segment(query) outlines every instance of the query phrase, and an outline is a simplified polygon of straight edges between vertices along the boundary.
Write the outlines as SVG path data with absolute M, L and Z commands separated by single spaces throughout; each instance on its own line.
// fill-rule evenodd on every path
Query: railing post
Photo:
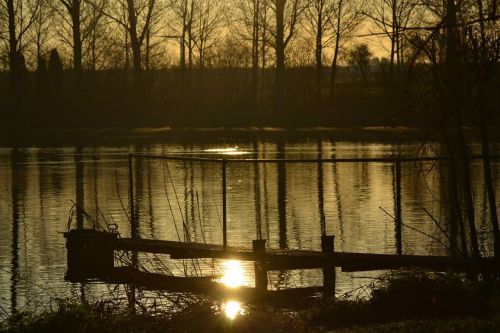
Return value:
M 401 200 L 401 177 L 402 179 L 401 170 L 401 162 L 398 158 L 395 163 L 395 170 L 396 168 L 395 177 L 395 218 L 396 245 L 397 254 L 401 256 L 403 251 L 402 248 L 402 223 Z
M 252 243 L 253 247 L 253 251 L 256 256 L 256 261 L 254 261 L 255 282 L 255 286 L 256 290 L 260 292 L 267 291 L 268 280 L 267 275 L 267 266 L 265 260 L 265 252 L 266 244 L 267 240 L 263 239 L 259 240 L 253 240 Z
M 222 197 L 223 213 L 222 211 L 223 219 L 223 249 L 226 250 L 227 248 L 227 197 L 226 180 L 226 176 L 227 162 L 224 158 L 222 161 Z
M 333 263 L 329 263 L 323 267 L 323 294 L 326 296 L 335 296 L 336 278 L 336 272 L 335 267 Z M 334 242 L 335 236 L 321 236 L 321 245 L 323 254 L 331 257 L 334 253 Z

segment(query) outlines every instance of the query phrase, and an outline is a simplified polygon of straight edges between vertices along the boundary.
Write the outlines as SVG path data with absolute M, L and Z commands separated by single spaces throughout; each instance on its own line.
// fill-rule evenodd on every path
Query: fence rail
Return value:
M 320 159 L 257 159 L 235 158 L 206 158 L 183 156 L 143 154 L 132 153 L 128 155 L 133 158 L 151 159 L 158 160 L 188 161 L 199 162 L 222 163 L 222 162 L 233 163 L 363 163 L 384 162 L 388 163 L 403 162 L 426 162 L 451 160 L 450 156 L 431 156 L 417 157 L 403 156 L 399 155 L 390 157 L 370 158 L 342 158 Z M 468 157 L 471 160 L 481 160 L 485 158 L 481 155 L 473 155 Z M 500 155 L 490 155 L 489 159 L 500 159 Z

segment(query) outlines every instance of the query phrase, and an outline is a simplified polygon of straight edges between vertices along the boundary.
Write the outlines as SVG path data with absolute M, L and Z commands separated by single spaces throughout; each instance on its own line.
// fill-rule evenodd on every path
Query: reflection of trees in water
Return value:
M 83 215 L 85 205 L 84 198 L 85 194 L 84 176 L 84 174 L 83 147 L 76 147 L 75 156 L 75 181 L 76 187 L 75 185 L 76 194 L 75 192 L 76 198 L 76 208 L 77 228 L 83 228 L 84 218 L 84 213 Z
M 254 173 L 253 177 L 254 189 L 255 214 L 256 234 L 257 239 L 262 239 L 262 229 L 261 208 L 261 201 L 260 182 L 261 178 L 260 173 L 261 163 L 254 163 Z M 253 149 L 254 153 L 253 155 L 255 159 L 259 159 L 260 155 L 258 143 L 257 141 L 253 141 Z
M 151 238 L 155 238 L 155 227 L 154 222 L 155 216 L 153 212 L 153 208 L 154 206 L 153 201 L 152 174 L 152 166 L 151 168 L 152 162 L 148 160 L 147 167 L 147 181 L 148 195 L 147 202 L 148 206 L 149 232 Z
M 285 249 L 288 247 L 287 230 L 287 211 L 286 202 L 287 198 L 286 177 L 286 163 L 277 163 L 277 169 L 278 187 L 277 196 L 278 208 L 279 230 L 279 249 Z M 285 159 L 285 144 L 283 141 L 279 141 L 277 147 L 277 159 Z
M 12 229 L 11 258 L 11 285 L 10 289 L 11 293 L 11 311 L 16 313 L 18 306 L 18 284 L 20 275 L 19 262 L 19 241 L 20 207 L 23 185 L 25 181 L 23 173 L 24 168 L 22 163 L 23 161 L 22 153 L 16 149 L 13 149 L 11 153 L 11 191 L 12 213 Z
M 324 199 L 324 182 L 323 169 L 324 163 L 317 163 L 317 171 L 318 175 L 317 180 L 318 204 L 319 215 L 320 219 L 320 227 L 321 235 L 326 235 L 326 221 L 324 205 L 325 204 Z M 318 150 L 317 158 L 322 160 L 323 156 L 323 152 L 322 141 L 318 139 L 317 146 L 317 152 Z
M 336 206 L 337 210 L 337 214 L 339 226 L 340 239 L 343 243 L 345 241 L 344 234 L 344 215 L 341 198 L 340 189 L 340 179 L 337 167 L 337 163 L 332 163 L 332 171 L 334 184 L 335 198 Z M 333 158 L 337 157 L 334 154 Z
M 47 191 L 44 180 L 47 172 L 46 168 L 46 164 L 42 163 L 37 163 L 38 173 L 38 189 L 37 196 L 40 212 L 40 221 L 41 229 L 40 242 L 41 252 L 46 254 L 49 250 L 49 244 L 48 239 L 47 228 L 48 220 L 46 216 L 46 207 L 44 191 Z M 37 161 L 40 161 L 41 151 L 39 151 L 36 157 Z M 52 262 L 51 257 L 49 257 L 47 262 L 48 266 Z
M 270 200 L 269 196 L 268 179 L 270 179 L 269 167 L 272 167 L 268 164 L 263 164 L 263 176 L 262 174 L 263 187 L 264 212 L 263 212 L 265 223 L 266 236 L 268 239 L 271 237 L 270 232 L 270 211 L 269 204 Z M 264 142 L 263 149 L 263 157 L 267 157 L 266 147 L 272 146 Z

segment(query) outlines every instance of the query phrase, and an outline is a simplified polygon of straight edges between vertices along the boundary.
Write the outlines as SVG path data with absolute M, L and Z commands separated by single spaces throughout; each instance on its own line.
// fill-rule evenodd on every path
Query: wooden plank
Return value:
M 420 267 L 438 270 L 446 270 L 451 269 L 469 271 L 478 271 L 483 270 L 494 271 L 499 269 L 492 258 L 482 258 L 476 261 L 461 257 L 439 256 L 399 255 L 336 252 L 327 256 L 319 251 L 301 250 L 267 250 L 264 256 L 258 255 L 247 249 L 234 247 L 229 247 L 225 250 L 219 245 L 196 243 L 187 243 L 168 241 L 151 240 L 117 239 L 115 245 L 115 250 L 121 250 L 169 254 L 172 259 L 204 258 L 227 259 L 250 261 L 265 261 L 268 265 L 268 270 L 307 269 L 320 268 L 330 265 L 341 267 L 345 271 L 359 271 L 368 270 L 391 269 L 402 267 Z
M 249 302 L 263 300 L 277 300 L 288 297 L 307 296 L 320 293 L 323 289 L 320 287 L 310 287 L 279 290 L 261 290 L 254 288 L 245 286 L 233 288 L 228 287 L 223 284 L 214 281 L 212 277 L 178 277 L 140 271 L 131 267 L 117 267 L 103 275 L 89 279 L 77 276 L 73 276 L 68 280 L 75 282 L 104 281 L 108 283 L 133 285 L 146 290 L 159 290 L 173 292 L 197 293 L 206 295 L 216 299 L 237 299 L 242 302 Z
M 209 258 L 222 259 L 229 259 L 253 261 L 254 259 L 254 255 L 252 251 L 237 247 L 229 247 L 229 245 L 225 251 L 222 245 L 195 243 L 168 241 L 152 240 L 138 239 L 123 238 L 115 240 L 115 250 L 134 251 L 145 252 L 149 253 L 168 254 L 173 259 Z

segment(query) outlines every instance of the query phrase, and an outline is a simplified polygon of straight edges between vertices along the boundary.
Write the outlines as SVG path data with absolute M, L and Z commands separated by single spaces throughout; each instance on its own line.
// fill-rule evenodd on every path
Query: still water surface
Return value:
M 419 144 L 347 142 L 313 138 L 297 140 L 213 138 L 209 140 L 189 140 L 143 145 L 138 145 L 0 148 L 0 311 L 8 313 L 14 309 L 37 309 L 55 298 L 85 294 L 99 296 L 103 287 L 98 285 L 82 285 L 65 282 L 66 256 L 65 242 L 61 233 L 67 230 L 69 211 L 78 197 L 82 202 L 86 212 L 103 225 L 116 222 L 123 237 L 131 235 L 128 219 L 128 182 L 127 153 L 131 152 L 210 157 L 245 158 L 357 158 L 394 156 L 399 154 L 416 155 Z M 229 163 L 227 172 L 228 210 L 228 244 L 251 248 L 252 239 L 265 238 L 270 248 L 319 249 L 321 234 L 335 235 L 335 250 L 342 251 L 388 253 L 396 253 L 396 235 L 394 223 L 394 166 L 390 163 L 366 163 L 318 164 L 314 163 L 278 164 Z M 167 163 L 138 159 L 135 163 L 135 207 L 142 237 L 166 240 L 190 239 L 197 242 L 222 243 L 221 169 L 219 164 L 171 161 Z M 402 246 L 404 254 L 446 254 L 445 237 L 423 208 L 444 225 L 445 217 L 442 205 L 439 167 L 430 163 L 405 163 L 402 170 L 403 240 Z M 290 287 L 322 285 L 321 271 L 316 270 L 271 272 L 270 288 L 276 289 Z M 473 162 L 474 192 L 478 225 L 481 231 L 489 231 L 488 218 L 482 183 L 482 167 L 480 162 Z M 338 273 L 336 293 L 343 294 L 372 281 L 380 272 L 358 273 Z M 239 270 L 238 285 L 253 285 L 253 266 L 248 264 L 235 267 L 233 263 L 222 262 L 204 266 L 202 274 L 223 274 L 227 267 Z M 200 273 L 199 268 L 165 261 L 169 271 L 179 275 Z M 484 251 L 491 251 L 489 239 L 482 241 Z M 500 164 L 494 164 L 494 176 L 499 175 Z M 496 189 L 500 191 L 500 185 L 496 176 Z

